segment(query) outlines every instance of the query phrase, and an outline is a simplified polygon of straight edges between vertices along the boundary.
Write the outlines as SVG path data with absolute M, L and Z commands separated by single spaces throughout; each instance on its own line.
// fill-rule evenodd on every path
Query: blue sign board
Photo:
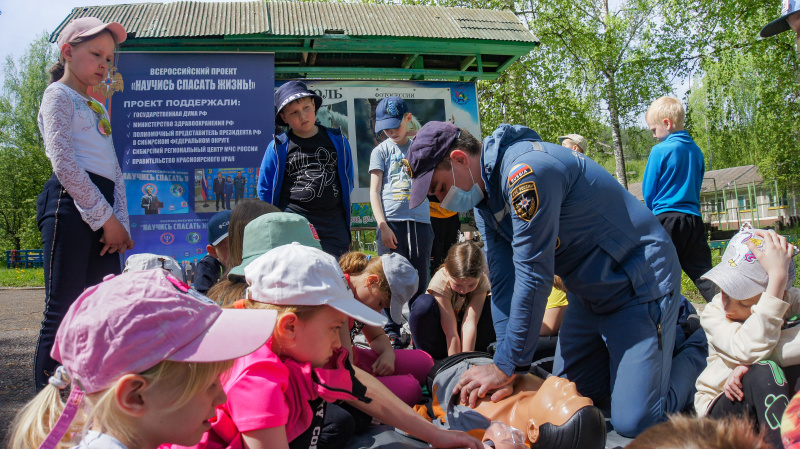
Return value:
M 232 207 L 241 199 L 256 197 L 255 190 L 261 159 L 274 131 L 274 55 L 257 53 L 135 53 L 120 52 L 108 83 L 116 86 L 106 105 L 110 112 L 114 143 L 124 176 L 134 249 L 130 254 L 147 252 L 171 256 L 177 260 L 194 262 L 206 253 L 208 219 L 216 212 Z M 218 172 L 223 175 L 220 184 L 214 187 Z

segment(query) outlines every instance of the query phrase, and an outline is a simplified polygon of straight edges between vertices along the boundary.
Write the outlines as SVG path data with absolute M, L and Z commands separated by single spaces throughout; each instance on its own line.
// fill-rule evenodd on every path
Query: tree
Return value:
M 49 80 L 47 69 L 56 61 L 56 53 L 44 34 L 30 45 L 17 64 L 11 56 L 7 57 L 3 68 L 4 78 L 3 89 L 0 95 L 0 200 L 0 245 L 5 249 L 37 248 L 41 246 L 41 239 L 35 221 L 37 195 L 52 172 L 50 164 L 45 154 L 43 140 L 37 125 L 38 112 L 42 97 Z

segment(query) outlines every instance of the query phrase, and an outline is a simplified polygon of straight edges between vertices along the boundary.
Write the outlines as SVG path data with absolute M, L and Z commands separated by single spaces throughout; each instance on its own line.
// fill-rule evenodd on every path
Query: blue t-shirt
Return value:
M 409 201 L 412 180 L 404 168 L 402 162 L 411 143 L 411 138 L 404 146 L 399 146 L 390 139 L 386 139 L 372 150 L 369 167 L 369 171 L 380 169 L 383 173 L 382 198 L 383 211 L 387 221 L 414 221 L 422 223 L 430 223 L 430 214 L 429 203 L 427 199 L 415 208 L 409 209 Z

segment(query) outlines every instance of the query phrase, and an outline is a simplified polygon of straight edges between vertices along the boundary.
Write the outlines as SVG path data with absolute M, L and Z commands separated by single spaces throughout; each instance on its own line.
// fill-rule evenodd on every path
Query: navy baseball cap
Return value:
M 759 35 L 764 38 L 773 36 L 784 32 L 790 29 L 790 27 L 787 21 L 787 17 L 799 11 L 800 11 L 800 0 L 783 0 L 782 5 L 781 16 L 763 27 Z
M 379 102 L 376 108 L 376 119 L 375 132 L 378 133 L 386 129 L 395 129 L 400 127 L 403 118 L 409 111 L 405 101 L 399 97 L 395 96 L 391 96 L 383 99 Z
M 228 237 L 228 230 L 230 221 L 231 211 L 229 210 L 225 210 L 212 216 L 208 223 L 208 243 L 215 247 L 226 238 Z
M 305 83 L 296 80 L 292 80 L 280 86 L 275 93 L 275 105 L 276 109 L 275 118 L 275 124 L 282 126 L 289 126 L 280 116 L 280 112 L 285 106 L 293 101 L 306 97 L 313 97 L 315 104 L 315 111 L 321 107 L 323 100 L 319 95 L 308 89 Z
M 425 124 L 416 135 L 408 149 L 406 158 L 403 163 L 412 179 L 409 207 L 414 208 L 418 206 L 426 199 L 430 186 L 432 176 L 436 167 L 443 159 L 449 155 L 449 151 L 461 132 L 459 128 L 450 122 L 431 121 Z

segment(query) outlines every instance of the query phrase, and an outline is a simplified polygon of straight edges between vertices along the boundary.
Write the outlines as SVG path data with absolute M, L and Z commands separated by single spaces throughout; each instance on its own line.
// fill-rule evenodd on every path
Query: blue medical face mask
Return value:
M 468 168 L 473 182 L 473 186 L 468 192 L 456 186 L 454 174 L 454 169 L 455 165 L 451 165 L 451 172 L 453 175 L 453 184 L 444 198 L 441 202 L 441 207 L 454 212 L 467 212 L 473 209 L 484 197 L 483 193 L 480 187 L 475 181 L 470 168 Z

